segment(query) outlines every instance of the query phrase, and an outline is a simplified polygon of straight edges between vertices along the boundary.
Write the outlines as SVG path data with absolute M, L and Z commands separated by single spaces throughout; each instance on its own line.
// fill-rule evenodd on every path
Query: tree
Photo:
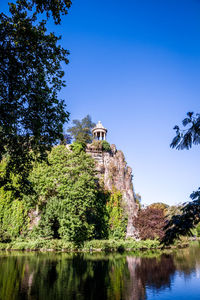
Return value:
M 85 240 L 97 237 L 101 239 L 104 234 L 104 215 L 101 210 L 106 209 L 105 202 L 105 197 L 99 197 L 98 182 L 96 175 L 94 160 L 82 150 L 77 148 L 71 151 L 64 146 L 55 146 L 52 150 L 48 158 L 48 164 L 44 162 L 35 166 L 31 175 L 30 179 L 33 183 L 36 195 L 29 197 L 29 201 L 33 206 L 38 205 L 41 212 L 41 221 L 39 225 L 42 236 L 49 237 L 58 237 L 79 243 Z
M 172 217 L 167 224 L 165 228 L 166 231 L 162 241 L 165 244 L 169 244 L 175 242 L 173 241 L 181 236 L 179 235 L 192 235 L 192 229 L 199 223 L 200 219 L 200 188 L 189 196 L 194 201 L 188 202 L 183 204 L 183 206 L 181 210 L 181 214 L 177 214 Z M 195 116 L 193 112 L 188 112 L 186 118 L 181 122 L 186 129 L 180 129 L 179 126 L 175 126 L 174 129 L 176 131 L 176 135 L 172 141 L 170 146 L 179 150 L 190 149 L 192 145 L 196 145 L 200 144 L 200 114 L 196 114 Z
M 196 145 L 200 144 L 200 114 L 196 114 L 196 117 L 193 112 L 188 112 L 186 117 L 182 122 L 183 126 L 187 128 L 181 130 L 177 124 L 174 128 L 175 132 L 176 130 L 176 135 L 172 141 L 171 145 L 170 146 L 179 150 L 187 149 L 191 148 L 193 144 Z
M 85 144 L 88 143 L 92 142 L 92 128 L 94 128 L 95 124 L 96 123 L 93 123 L 90 116 L 88 115 L 80 121 L 78 120 L 73 120 L 72 122 L 74 126 L 70 127 L 67 131 L 73 138 L 76 142 L 85 143 Z
M 190 197 L 193 201 L 188 202 L 183 204 L 183 206 L 181 209 L 181 214 L 177 214 L 175 215 L 170 219 L 165 227 L 165 235 L 162 240 L 162 244 L 163 243 L 167 245 L 172 243 L 182 235 L 182 236 L 186 236 L 187 235 L 192 236 L 193 234 L 191 230 L 200 222 L 200 187 L 199 189 L 191 194 Z
M 146 208 L 139 211 L 137 216 L 133 218 L 133 223 L 136 229 L 139 233 L 139 237 L 142 239 L 153 239 L 157 238 L 162 239 L 164 235 L 164 231 L 165 221 L 164 213 L 162 209 L 158 209 L 149 207 Z
M 165 214 L 166 209 L 170 206 L 166 204 L 161 202 L 155 202 L 157 203 L 153 203 L 149 205 L 150 208 L 162 210 Z
M 182 211 L 183 205 L 181 204 L 176 205 L 168 206 L 164 211 L 165 217 L 166 215 L 167 220 L 171 220 L 174 215 L 180 215 Z
M 46 13 L 46 17 L 49 18 L 52 14 L 55 24 L 60 24 L 61 22 L 61 15 L 66 15 L 72 3 L 71 0 L 17 0 L 16 3 L 20 5 L 25 9 L 29 11 L 29 14 L 33 13 Z
M 61 14 L 63 15 L 68 13 L 68 9 L 69 9 L 72 3 L 71 0 L 18 0 L 18 2 L 22 4 L 25 7 L 29 9 L 29 11 L 33 9 L 34 5 L 37 13 L 42 13 L 46 12 L 47 17 L 49 17 L 51 13 L 56 24 L 60 24 L 61 20 Z
M 55 22 L 60 23 L 60 13 L 66 13 L 71 2 L 66 0 L 32 1 L 20 0 L 15 4 L 10 3 L 10 16 L 0 13 L 0 141 L 0 161 L 6 155 L 8 160 L 5 175 L 0 177 L 0 186 L 6 186 L 7 189 L 14 188 L 11 183 L 11 173 L 20 176 L 19 181 L 20 185 L 18 189 L 15 188 L 17 198 L 24 193 L 30 192 L 30 183 L 28 178 L 32 165 L 33 161 L 46 159 L 46 151 L 50 149 L 62 135 L 63 127 L 64 122 L 68 120 L 69 116 L 64 101 L 59 98 L 58 93 L 65 84 L 63 79 L 64 73 L 61 66 L 61 62 L 68 63 L 67 56 L 69 52 L 58 45 L 60 38 L 53 33 L 47 33 L 46 23 L 45 19 L 37 23 L 37 12 L 42 12 L 46 11 L 47 15 L 51 12 L 54 18 Z M 30 12 L 35 7 L 36 12 Z

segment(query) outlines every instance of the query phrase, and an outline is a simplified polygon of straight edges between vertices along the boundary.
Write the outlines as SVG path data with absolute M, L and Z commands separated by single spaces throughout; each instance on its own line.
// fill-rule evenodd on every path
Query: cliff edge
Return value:
M 100 148 L 99 148 L 92 144 L 87 144 L 86 152 L 92 156 L 96 163 L 96 171 L 97 169 L 99 179 L 104 181 L 104 188 L 109 191 L 113 191 L 113 188 L 121 192 L 124 203 L 125 203 L 125 207 L 128 218 L 128 221 L 126 237 L 136 237 L 136 233 L 135 229 L 133 225 L 133 218 L 137 213 L 138 209 L 138 205 L 136 202 L 132 181 L 132 170 L 127 164 L 123 152 L 119 150 L 118 151 L 113 143 L 110 147 L 110 151 L 104 151 Z

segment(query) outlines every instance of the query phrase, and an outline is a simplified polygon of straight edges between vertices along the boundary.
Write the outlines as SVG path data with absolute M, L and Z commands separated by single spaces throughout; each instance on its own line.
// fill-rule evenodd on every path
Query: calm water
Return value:
M 164 254 L 160 255 L 155 253 L 125 254 L 87 254 L 45 253 L 22 253 L 14 252 L 10 253 L 0 252 L 0 300 L 31 299 L 41 299 L 48 300 L 55 299 L 105 300 L 103 299 L 116 300 L 144 300 L 142 299 L 154 300 L 175 299 L 200 300 L 200 248 L 197 242 L 192 247 L 169 254 Z

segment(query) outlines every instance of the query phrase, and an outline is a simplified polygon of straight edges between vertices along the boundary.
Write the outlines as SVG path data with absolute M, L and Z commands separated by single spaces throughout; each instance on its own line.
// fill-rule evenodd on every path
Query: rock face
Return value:
M 125 204 L 126 210 L 128 217 L 128 221 L 127 232 L 126 237 L 136 237 L 136 232 L 132 223 L 133 217 L 137 214 L 138 208 L 135 198 L 132 181 L 132 169 L 127 166 L 124 155 L 122 151 L 117 150 L 115 145 L 111 145 L 111 151 L 107 152 L 103 151 L 100 149 L 95 148 L 92 144 L 87 144 L 86 152 L 92 156 L 96 162 L 96 167 L 98 174 L 99 179 L 104 180 L 104 186 L 106 190 L 111 191 L 115 188 L 122 193 L 123 200 Z
M 28 214 L 28 216 L 30 221 L 29 226 L 29 230 L 31 230 L 34 228 L 32 227 L 38 226 L 39 222 L 41 218 L 41 216 L 37 206 L 35 210 L 33 208 Z

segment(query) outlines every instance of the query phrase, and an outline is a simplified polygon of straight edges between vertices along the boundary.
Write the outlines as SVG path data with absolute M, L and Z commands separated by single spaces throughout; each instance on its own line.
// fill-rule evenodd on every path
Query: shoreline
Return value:
M 143 241 L 127 240 L 95 240 L 87 241 L 80 245 L 71 242 L 67 242 L 62 240 L 49 240 L 39 239 L 37 240 L 18 240 L 7 243 L 0 243 L 0 251 L 7 251 L 11 252 L 13 251 L 36 252 L 47 252 L 80 253 L 93 253 L 108 252 L 112 253 L 135 252 L 139 251 L 143 252 L 148 251 L 155 251 L 172 250 L 185 248 L 189 246 L 192 241 L 188 240 L 183 241 L 179 241 L 175 244 L 170 246 L 165 246 L 161 245 L 158 240 L 147 240 Z

